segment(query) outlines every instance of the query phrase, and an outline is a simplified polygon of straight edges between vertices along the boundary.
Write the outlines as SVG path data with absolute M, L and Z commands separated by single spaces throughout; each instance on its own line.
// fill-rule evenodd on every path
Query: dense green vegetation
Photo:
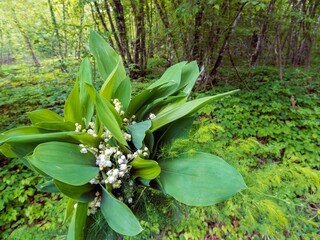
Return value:
M 175 156 L 180 153 L 200 151 L 207 152 L 220 156 L 241 173 L 248 187 L 229 200 L 211 207 L 190 208 L 151 190 L 141 196 L 140 201 L 144 214 L 138 217 L 144 230 L 138 237 L 125 239 L 317 239 L 320 235 L 320 105 L 319 47 L 320 2 L 316 0 L 242 0 L 234 1 L 212 0 L 45 0 L 1 0 L 0 5 L 0 133 L 18 126 L 30 124 L 26 113 L 38 109 L 50 109 L 63 116 L 63 105 L 74 84 L 81 58 L 91 57 L 88 48 L 88 33 L 93 29 L 97 30 L 122 57 L 127 73 L 133 80 L 133 96 L 142 91 L 160 76 L 166 68 L 180 61 L 197 61 L 202 74 L 190 98 L 209 96 L 239 88 L 240 92 L 207 106 L 197 113 L 197 118 L 188 138 L 176 140 L 173 144 L 162 149 L 162 156 Z M 0 239 L 66 239 L 68 223 L 64 223 L 64 210 L 68 200 L 63 195 L 42 193 L 34 187 L 45 180 L 28 170 L 19 159 L 9 160 L 0 154 Z M 98 215 L 95 223 L 89 231 L 88 239 L 98 239 L 104 236 L 123 238 L 106 229 L 100 229 L 108 224 Z M 94 64 L 94 83 L 97 90 L 103 83 L 98 72 L 98 66 Z
M 146 214 L 142 218 L 142 225 L 145 230 L 137 239 L 162 239 L 247 238 L 260 238 L 267 237 L 281 239 L 291 238 L 316 239 L 318 235 L 320 218 L 319 193 L 320 178 L 319 173 L 320 121 L 320 80 L 316 72 L 293 69 L 285 71 L 283 81 L 277 81 L 277 69 L 270 67 L 258 67 L 242 83 L 231 81 L 237 77 L 230 75 L 230 69 L 223 69 L 227 74 L 221 74 L 221 84 L 210 91 L 193 93 L 198 96 L 210 95 L 240 87 L 241 92 L 208 106 L 199 113 L 198 122 L 192 130 L 190 138 L 178 140 L 172 145 L 163 149 L 164 155 L 174 155 L 181 152 L 200 150 L 212 153 L 222 157 L 239 170 L 245 179 L 248 188 L 230 200 L 212 207 L 198 208 L 186 207 L 170 199 L 160 198 L 156 191 L 150 194 L 154 197 L 140 199 L 147 202 Z M 51 239 L 61 239 L 66 233 L 66 226 L 62 224 L 65 199 L 58 195 L 41 193 L 32 186 L 42 182 L 40 178 L 36 177 L 17 160 L 9 161 L 1 156 L 1 185 L 2 197 L 0 201 L 1 214 L 0 218 L 1 238 L 6 238 L 11 234 L 10 239 Z M 29 69 L 7 66 L 1 72 L 1 129 L 5 130 L 15 126 L 27 123 L 25 112 L 46 107 L 60 113 L 65 98 L 71 89 L 74 76 L 51 69 L 43 69 L 30 74 Z M 143 88 L 149 79 L 134 82 L 135 92 Z M 248 76 L 248 72 L 243 69 L 239 72 L 243 76 Z

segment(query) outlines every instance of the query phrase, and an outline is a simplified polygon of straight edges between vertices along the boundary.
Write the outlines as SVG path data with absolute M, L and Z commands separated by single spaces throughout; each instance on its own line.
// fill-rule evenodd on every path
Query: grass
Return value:
M 174 154 L 187 151 L 202 150 L 220 156 L 238 169 L 244 177 L 248 188 L 227 201 L 212 207 L 198 208 L 184 206 L 170 199 L 162 197 L 155 191 L 151 192 L 151 198 L 141 198 L 146 204 L 145 215 L 141 216 L 144 232 L 134 239 L 298 239 L 315 239 L 319 237 L 320 207 L 320 195 L 319 191 L 320 181 L 320 78 L 316 71 L 307 71 L 299 69 L 285 69 L 283 81 L 278 81 L 277 70 L 271 67 L 258 67 L 249 74 L 244 68 L 239 70 L 244 79 L 240 81 L 225 69 L 228 74 L 222 75 L 220 83 L 226 82 L 225 76 L 229 76 L 227 84 L 222 84 L 209 91 L 194 93 L 201 96 L 214 94 L 237 88 L 242 89 L 237 94 L 206 107 L 199 112 L 197 123 L 190 134 L 190 138 L 177 140 L 171 145 L 163 149 L 163 154 Z M 62 227 L 63 209 L 66 199 L 57 194 L 45 195 L 32 186 L 43 181 L 29 171 L 17 160 L 9 161 L 0 156 L 1 162 L 1 170 L 0 174 L 2 197 L 0 201 L 0 238 L 22 239 L 64 239 L 66 227 Z M 30 69 L 11 67 L 0 71 L 1 116 L 0 125 L 1 132 L 15 126 L 28 123 L 25 112 L 43 108 L 49 108 L 61 114 L 64 101 L 73 84 L 74 73 L 62 73 L 57 69 L 40 69 L 35 72 Z M 134 92 L 139 92 L 149 79 L 135 81 Z

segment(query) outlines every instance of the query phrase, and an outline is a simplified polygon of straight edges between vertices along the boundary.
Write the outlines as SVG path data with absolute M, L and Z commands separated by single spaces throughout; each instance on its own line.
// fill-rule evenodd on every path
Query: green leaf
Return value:
M 58 180 L 54 179 L 53 181 L 56 186 L 60 191 L 62 193 L 70 198 L 74 199 L 79 202 L 90 202 L 94 200 L 96 190 L 97 186 L 89 183 L 79 186 L 75 186 L 67 184 Z
M 149 86 L 147 89 L 153 89 L 158 87 L 164 84 L 165 83 L 172 82 L 175 84 L 170 88 L 170 92 L 168 92 L 168 96 L 169 95 L 172 93 L 174 93 L 180 84 L 181 78 L 181 73 L 183 68 L 186 64 L 188 62 L 181 62 L 174 65 L 167 69 L 163 75 L 162 74 L 161 78 Z
M 38 110 L 30 112 L 27 113 L 27 114 L 33 125 L 36 125 L 37 123 L 48 122 L 64 122 L 63 118 L 61 116 L 54 112 L 46 109 L 41 109 L 43 110 Z
M 49 142 L 47 143 L 42 143 L 36 147 L 32 156 L 28 157 L 29 162 L 36 167 L 53 178 L 68 184 L 76 186 L 80 186 L 86 184 L 98 174 L 99 168 L 95 166 L 95 156 L 89 152 L 84 154 L 80 152 L 81 148 L 77 145 L 69 143 L 55 142 Z
M 64 224 L 68 223 L 66 222 L 69 221 L 70 217 L 72 217 L 75 207 L 74 207 L 77 202 L 76 200 L 69 198 L 68 201 L 64 216 L 63 224 Z
M 158 145 L 163 146 L 161 145 L 168 144 L 172 141 L 177 138 L 183 138 L 188 136 L 189 131 L 193 124 L 194 118 L 192 117 L 188 117 L 190 118 L 185 118 L 179 119 L 170 124 L 167 129 L 163 132 L 161 131 L 162 134 L 158 141 Z
M 166 110 L 165 112 L 160 112 L 152 121 L 152 126 L 151 131 L 154 131 L 160 128 L 165 125 L 185 116 L 189 116 L 194 113 L 201 108 L 205 106 L 205 105 L 229 95 L 239 90 L 235 90 L 233 91 L 232 91 L 220 94 L 214 96 L 206 97 L 187 102 L 170 110 Z
M 116 82 L 118 74 L 119 62 L 114 69 L 110 74 L 103 84 L 99 93 L 100 95 L 109 101 L 112 97 L 114 90 L 115 86 L 114 86 Z
M 43 122 L 35 124 L 34 124 L 35 126 L 40 128 L 43 129 L 55 131 L 74 131 L 75 129 L 75 124 L 71 122 L 61 122 L 53 121 L 49 121 L 47 122 Z
M 78 78 L 75 83 L 74 87 L 71 92 L 66 101 L 64 107 L 64 115 L 65 121 L 69 121 L 74 123 L 78 123 L 82 125 L 83 125 L 82 113 L 82 109 L 80 100 L 79 87 Z
M 155 179 L 160 174 L 161 170 L 161 169 L 157 162 L 153 160 L 148 160 L 138 157 L 134 159 L 130 164 L 132 167 L 131 173 L 130 173 L 132 178 L 140 177 L 144 179 Z
M 13 153 L 15 152 L 11 149 L 11 145 L 5 143 L 5 144 L 0 145 L 0 152 L 5 156 L 8 158 L 16 158 L 18 157 L 16 153 Z
M 158 93 L 162 87 L 166 87 L 167 86 L 172 85 L 172 83 L 163 83 L 163 84 L 152 89 L 146 89 L 136 96 L 131 99 L 133 100 L 131 100 L 127 110 L 126 116 L 130 116 L 136 114 L 139 109 L 144 107 L 151 103 L 157 98 L 159 94 Z
M 116 77 L 114 80 L 114 84 L 110 87 L 115 91 L 118 87 L 122 80 L 126 79 L 126 73 L 122 61 L 120 57 L 108 43 L 95 31 L 91 31 L 89 38 L 89 47 L 91 52 L 96 60 L 99 72 L 103 80 L 107 80 L 109 76 L 114 70 L 116 73 Z
M 143 230 L 139 222 L 128 206 L 124 204 L 124 203 L 117 199 L 109 192 L 106 189 L 102 188 L 102 196 L 101 209 L 102 213 L 108 224 L 113 230 L 123 235 L 130 236 L 134 236 L 138 234 Z
M 43 192 L 58 193 L 60 192 L 56 185 L 54 184 L 53 180 L 51 180 L 44 183 L 40 184 L 39 183 L 36 187 L 39 191 Z
M 122 104 L 124 110 L 125 112 L 128 107 L 131 99 L 131 83 L 129 78 L 125 78 L 127 79 L 123 80 L 117 89 L 114 95 L 114 98 L 120 99 L 119 100 Z
M 98 117 L 100 120 L 104 125 L 112 134 L 115 139 L 120 143 L 126 146 L 127 144 L 122 132 L 121 129 L 122 122 L 120 117 L 118 113 L 114 108 L 111 103 L 106 100 L 98 95 L 96 95 L 96 108 Z
M 80 96 L 80 101 L 82 109 L 82 113 L 85 120 L 85 124 L 87 128 L 89 124 L 93 115 L 94 109 L 94 103 L 91 98 L 90 95 L 87 90 L 86 86 L 87 84 L 92 86 L 93 85 L 92 76 L 92 72 L 90 62 L 88 58 L 85 58 L 82 62 L 80 66 L 79 73 Z
M 128 132 L 131 134 L 133 145 L 138 149 L 142 148 L 143 144 L 143 141 L 145 137 L 146 133 L 147 130 L 150 129 L 151 125 L 151 121 L 149 120 L 147 120 L 147 121 L 135 123 L 136 124 L 128 125 L 127 128 Z
M 188 95 L 190 94 L 195 83 L 199 75 L 199 69 L 197 63 L 194 61 L 185 65 L 182 70 L 181 76 L 181 80 L 180 84 L 179 89 L 183 89 L 183 93 L 184 92 Z
M 84 231 L 86 224 L 88 207 L 88 203 L 82 203 L 78 202 L 77 205 L 76 209 L 74 210 L 71 222 L 69 226 L 67 238 L 67 240 L 84 240 L 85 238 Z
M 11 137 L 16 136 L 27 135 L 31 135 L 43 133 L 47 133 L 51 131 L 49 131 L 42 129 L 37 128 L 39 127 L 30 126 L 26 126 L 24 127 L 20 127 L 9 130 L 0 134 L 0 144 L 4 143 L 6 141 Z
M 182 154 L 175 158 L 162 159 L 158 162 L 161 168 L 161 172 L 159 180 L 164 191 L 182 203 L 193 206 L 208 206 L 218 203 L 227 199 L 246 187 L 245 183 L 241 175 L 233 167 L 217 156 L 206 153 L 196 153 L 191 155 L 187 154 Z

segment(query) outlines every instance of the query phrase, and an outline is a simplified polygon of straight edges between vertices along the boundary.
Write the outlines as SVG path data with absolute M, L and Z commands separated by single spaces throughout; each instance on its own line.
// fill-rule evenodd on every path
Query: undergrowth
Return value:
M 278 81 L 277 72 L 274 68 L 261 67 L 253 70 L 250 74 L 244 70 L 239 71 L 241 75 L 252 77 L 216 87 L 210 91 L 194 93 L 201 96 L 214 94 L 239 87 L 240 92 L 204 108 L 199 114 L 196 123 L 188 139 L 179 139 L 171 145 L 164 148 L 162 154 L 173 155 L 183 152 L 201 150 L 221 156 L 240 171 L 246 182 L 248 188 L 229 200 L 212 207 L 197 208 L 184 206 L 169 198 L 164 198 L 155 191 L 141 196 L 139 207 L 143 207 L 145 214 L 140 217 L 144 231 L 137 237 L 124 239 L 315 239 L 319 238 L 320 206 L 320 174 L 320 79 L 316 73 L 297 69 L 289 69 L 284 72 L 284 81 Z M 27 170 L 16 160 L 8 162 L 1 155 L 0 188 L 2 193 L 0 203 L 0 239 L 6 239 L 13 232 L 9 239 L 65 239 L 66 228 L 62 226 L 63 213 L 54 214 L 50 209 L 63 209 L 66 199 L 61 199 L 59 195 L 45 195 L 30 186 L 41 181 Z M 74 76 L 60 73 L 54 70 L 49 73 L 44 70 L 33 74 L 17 69 L 10 69 L 0 72 L 0 94 L 1 132 L 17 125 L 27 123 L 25 112 L 41 108 L 49 108 L 61 114 L 61 107 L 70 89 Z M 135 93 L 144 87 L 147 79 L 135 83 Z M 92 229 L 90 239 L 99 239 L 97 233 Z

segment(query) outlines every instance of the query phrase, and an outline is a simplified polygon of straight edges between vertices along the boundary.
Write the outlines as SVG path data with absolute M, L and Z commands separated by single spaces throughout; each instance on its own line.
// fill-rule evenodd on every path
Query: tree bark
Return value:
M 202 42 L 203 37 L 202 35 L 202 31 L 204 8 L 204 4 L 199 0 L 198 0 L 196 5 L 198 9 L 198 10 L 195 16 L 194 23 L 195 30 L 194 31 L 194 39 L 192 53 L 193 59 L 197 60 L 200 65 L 202 65 L 203 61 L 202 56 L 203 56 L 202 51 L 203 53 Z
M 264 38 L 267 29 L 268 23 L 269 18 L 270 20 L 270 15 L 272 14 L 276 0 L 271 0 L 268 6 L 267 11 L 267 16 L 263 24 L 262 25 L 259 35 L 258 34 L 258 39 L 255 50 L 250 59 L 250 65 L 251 67 L 256 66 L 258 59 L 261 54 L 262 50 L 262 42 Z
M 20 23 L 18 18 L 17 17 L 14 9 L 10 9 L 12 10 L 12 13 L 13 19 L 18 29 L 22 35 L 26 43 L 27 47 L 29 50 L 30 55 L 36 67 L 40 67 L 41 65 L 38 59 L 35 54 L 34 49 L 33 51 L 33 46 L 29 37 L 27 33 L 23 28 Z
M 224 55 L 225 51 L 227 48 L 229 41 L 230 38 L 233 34 L 240 19 L 242 11 L 247 2 L 246 2 L 242 4 L 238 12 L 237 13 L 235 18 L 231 27 L 229 27 L 227 34 L 226 34 L 222 45 L 219 51 L 219 53 L 216 61 L 214 66 L 210 72 L 208 77 L 206 79 L 206 85 L 208 85 L 208 83 L 211 87 L 216 83 L 215 76 L 217 72 L 221 65 Z M 210 78 L 210 82 L 209 80 Z
M 53 7 L 51 0 L 47 0 L 48 2 L 49 7 L 51 16 L 51 18 L 55 33 L 57 41 L 58 46 L 59 56 L 61 61 L 64 61 L 64 56 L 61 43 L 61 38 L 58 25 L 57 22 L 54 12 Z
M 169 21 L 166 11 L 165 12 L 164 7 L 161 7 L 160 3 L 158 0 L 154 0 L 155 5 L 159 14 L 161 20 L 163 24 L 166 31 L 166 35 L 168 42 L 169 55 L 167 60 L 169 66 L 173 64 L 173 55 L 175 52 L 176 57 L 178 57 L 177 50 L 177 48 L 171 32 Z
M 121 56 L 125 65 L 127 65 L 126 56 L 125 52 L 123 48 L 120 40 L 116 31 L 115 27 L 110 11 L 109 5 L 107 1 L 108 0 L 104 0 L 104 3 L 108 18 L 111 28 L 112 32 L 112 36 L 113 34 L 115 40 Z
M 95 0 L 94 4 L 96 11 L 99 17 L 101 23 L 105 31 L 105 32 L 110 33 L 110 32 L 104 19 L 104 17 L 101 12 L 101 11 L 97 2 Z M 114 44 L 112 39 L 113 38 L 109 37 L 109 42 L 112 48 L 114 48 Z
M 127 62 L 130 65 L 132 62 L 132 58 L 130 52 L 128 40 L 127 35 L 127 30 L 125 21 L 124 14 L 123 6 L 120 0 L 113 0 L 114 6 L 114 11 L 116 18 L 116 23 L 118 30 L 120 38 L 121 44 L 121 46 L 125 53 Z

